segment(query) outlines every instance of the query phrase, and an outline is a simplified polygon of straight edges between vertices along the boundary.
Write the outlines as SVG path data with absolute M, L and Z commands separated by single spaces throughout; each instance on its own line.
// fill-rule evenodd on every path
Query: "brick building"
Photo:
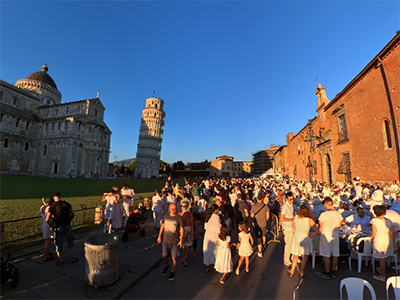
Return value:
M 286 145 L 283 145 L 278 148 L 274 154 L 273 167 L 274 170 L 276 174 L 280 174 L 283 176 L 287 176 L 288 174 L 288 167 L 287 163 L 288 149 Z
M 330 101 L 326 96 L 325 89 L 319 83 L 315 93 L 317 97 L 317 116 L 310 120 L 308 124 L 295 135 L 291 132 L 287 136 L 287 159 L 288 173 L 290 177 L 310 180 L 314 175 L 316 180 L 323 182 L 332 183 L 351 180 L 352 177 L 359 176 L 363 181 L 368 182 L 399 180 L 400 166 L 399 130 L 400 122 L 400 30 L 396 35 L 336 97 Z
M 250 161 L 234 161 L 233 164 L 233 174 L 235 177 L 249 175 L 251 172 L 251 168 L 252 162 Z

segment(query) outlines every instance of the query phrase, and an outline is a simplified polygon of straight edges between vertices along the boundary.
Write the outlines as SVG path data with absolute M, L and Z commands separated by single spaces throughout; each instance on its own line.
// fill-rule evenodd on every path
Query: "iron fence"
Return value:
M 12 243 L 16 243 L 40 237 L 42 234 L 42 216 L 37 216 L 39 217 L 34 217 L 22 219 L 7 221 L 1 223 L 2 234 L 4 234 L 4 241 L 0 242 L 1 246 Z M 72 228 L 80 227 L 81 226 L 94 224 L 95 218 L 95 211 L 96 207 L 92 207 L 76 210 L 74 210 L 75 216 L 71 223 Z

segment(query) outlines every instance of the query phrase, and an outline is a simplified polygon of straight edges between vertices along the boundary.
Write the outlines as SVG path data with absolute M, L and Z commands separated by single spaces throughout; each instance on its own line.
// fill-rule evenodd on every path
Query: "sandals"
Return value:
M 78 258 L 77 257 L 73 257 L 71 262 L 74 263 L 78 261 Z
M 59 259 L 56 263 L 56 265 L 60 266 L 64 266 L 64 262 L 62 260 L 60 263 Z
M 43 258 L 44 263 L 45 262 L 54 260 L 55 258 L 48 256 L 50 257 Z
M 240 270 L 238 269 L 240 268 L 237 268 L 235 274 L 238 275 L 239 275 Z
M 380 275 L 375 274 L 374 276 L 373 274 L 373 279 L 374 279 L 385 282 L 386 281 L 386 277 L 384 277 Z
M 289 274 L 289 277 L 293 277 L 294 272 L 292 273 L 290 269 L 287 269 L 287 273 Z
M 306 273 L 305 275 L 305 272 L 301 272 L 300 275 L 301 278 L 305 277 Z
M 221 276 L 220 283 L 223 284 L 224 284 L 226 279 L 224 276 L 222 278 Z
M 187 260 L 184 261 L 184 266 L 187 267 L 189 266 L 189 264 Z

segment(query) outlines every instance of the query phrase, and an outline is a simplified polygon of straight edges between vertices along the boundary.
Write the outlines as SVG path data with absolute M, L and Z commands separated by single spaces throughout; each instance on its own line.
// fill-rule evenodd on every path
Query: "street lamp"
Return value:
M 306 142 L 310 143 L 311 161 L 306 166 L 311 168 L 311 177 L 312 191 L 315 192 L 316 183 L 315 182 L 315 172 L 314 167 L 315 169 L 314 161 L 315 143 L 315 139 L 320 139 L 320 137 L 315 134 L 314 129 L 312 126 L 312 122 L 309 118 L 308 122 L 307 126 L 308 126 L 307 130 L 307 134 L 305 139 L 305 143 Z

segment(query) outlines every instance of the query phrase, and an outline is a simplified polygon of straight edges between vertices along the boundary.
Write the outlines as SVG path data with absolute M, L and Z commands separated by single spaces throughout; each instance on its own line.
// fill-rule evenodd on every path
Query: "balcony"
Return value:
M 348 136 L 347 131 L 342 131 L 344 132 L 339 132 L 338 135 L 338 140 L 337 144 L 339 144 L 347 142 L 349 140 Z

